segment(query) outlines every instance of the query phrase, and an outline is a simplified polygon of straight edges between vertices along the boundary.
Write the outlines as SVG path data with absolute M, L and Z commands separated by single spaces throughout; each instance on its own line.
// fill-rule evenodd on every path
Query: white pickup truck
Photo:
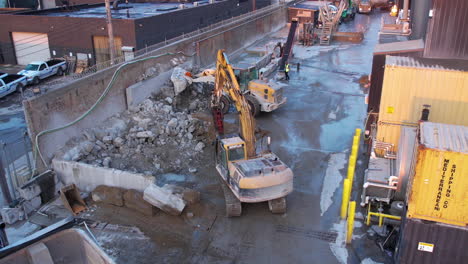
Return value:
M 45 62 L 43 61 L 38 61 L 32 62 L 26 66 L 24 70 L 21 71 L 17 74 L 25 75 L 29 84 L 38 84 L 41 80 L 54 75 L 58 75 L 60 76 L 64 74 L 67 68 L 66 60 L 53 59 Z
M 14 74 L 9 74 L 0 72 L 0 98 L 1 98 L 15 91 L 21 92 L 27 84 L 26 76 Z

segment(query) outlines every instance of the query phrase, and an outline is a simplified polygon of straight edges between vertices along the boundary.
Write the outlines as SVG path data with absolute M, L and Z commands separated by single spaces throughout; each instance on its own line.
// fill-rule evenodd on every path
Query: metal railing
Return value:
M 280 7 L 286 6 L 284 3 L 276 3 L 266 7 L 234 17 L 227 19 L 221 21 L 196 30 L 188 33 L 183 33 L 176 37 L 169 39 L 163 41 L 136 51 L 133 53 L 135 58 L 139 57 L 143 57 L 149 53 L 162 48 L 169 45 L 200 35 L 225 26 L 234 25 L 241 21 L 247 21 L 256 18 L 260 15 L 269 13 L 276 10 Z M 125 62 L 125 56 L 121 56 L 116 58 L 115 58 L 113 62 L 110 60 L 105 62 L 99 63 L 87 68 L 83 72 L 70 74 L 69 77 L 76 79 L 82 78 L 86 76 L 109 68 L 120 64 Z

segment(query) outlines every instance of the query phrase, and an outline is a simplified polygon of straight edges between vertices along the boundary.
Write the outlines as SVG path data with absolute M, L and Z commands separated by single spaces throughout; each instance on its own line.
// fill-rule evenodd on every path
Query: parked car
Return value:
M 362 14 L 363 13 L 367 14 L 371 12 L 372 10 L 372 2 L 371 4 L 370 0 L 361 0 L 359 3 L 358 8 L 358 12 Z
M 38 61 L 32 62 L 26 66 L 24 70 L 21 71 L 17 74 L 25 75 L 29 84 L 38 84 L 41 80 L 49 77 L 54 75 L 58 75 L 60 76 L 64 74 L 67 68 L 66 60 L 57 59 L 53 59 L 45 62 L 43 61 Z
M 0 72 L 0 98 L 1 98 L 7 95 L 16 91 L 21 92 L 23 89 L 27 84 L 27 80 L 25 76 L 16 74 L 9 74 Z

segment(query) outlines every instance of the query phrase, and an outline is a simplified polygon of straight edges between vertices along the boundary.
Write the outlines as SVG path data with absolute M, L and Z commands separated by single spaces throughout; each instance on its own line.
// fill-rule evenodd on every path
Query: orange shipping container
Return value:
M 408 210 L 407 214 L 408 218 L 416 218 L 461 226 L 466 226 L 468 223 L 468 127 L 427 122 L 423 122 L 420 126 L 420 139 L 414 173 L 410 181 L 409 189 Z

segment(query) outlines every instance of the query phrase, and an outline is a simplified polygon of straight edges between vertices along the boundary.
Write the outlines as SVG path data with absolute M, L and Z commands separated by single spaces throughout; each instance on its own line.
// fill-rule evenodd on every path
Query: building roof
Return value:
M 468 64 L 466 60 L 444 59 L 434 59 L 424 58 L 406 57 L 394 56 L 386 55 L 386 65 L 404 67 L 419 68 L 437 70 L 443 70 L 464 71 L 468 71 Z
M 420 126 L 420 143 L 428 148 L 440 150 L 445 151 L 450 151 L 463 153 L 468 154 L 468 127 L 464 126 L 443 124 L 438 123 L 426 122 L 422 122 Z
M 136 19 L 149 17 L 178 10 L 180 3 L 132 3 L 128 4 L 119 4 L 118 10 L 112 9 L 112 19 Z M 22 15 L 33 15 L 55 17 L 67 17 L 90 18 L 106 18 L 106 10 L 104 4 L 97 4 L 93 5 L 86 5 L 72 6 L 67 9 L 63 8 L 58 8 L 35 11 L 18 13 Z M 191 3 L 185 3 L 183 8 L 191 8 L 195 6 Z M 207 4 L 209 1 L 200 1 L 197 5 Z
M 424 41 L 421 39 L 417 39 L 419 40 L 414 40 L 398 42 L 391 43 L 377 44 L 374 49 L 374 54 L 388 54 L 395 53 L 408 52 L 423 51 L 424 49 Z

